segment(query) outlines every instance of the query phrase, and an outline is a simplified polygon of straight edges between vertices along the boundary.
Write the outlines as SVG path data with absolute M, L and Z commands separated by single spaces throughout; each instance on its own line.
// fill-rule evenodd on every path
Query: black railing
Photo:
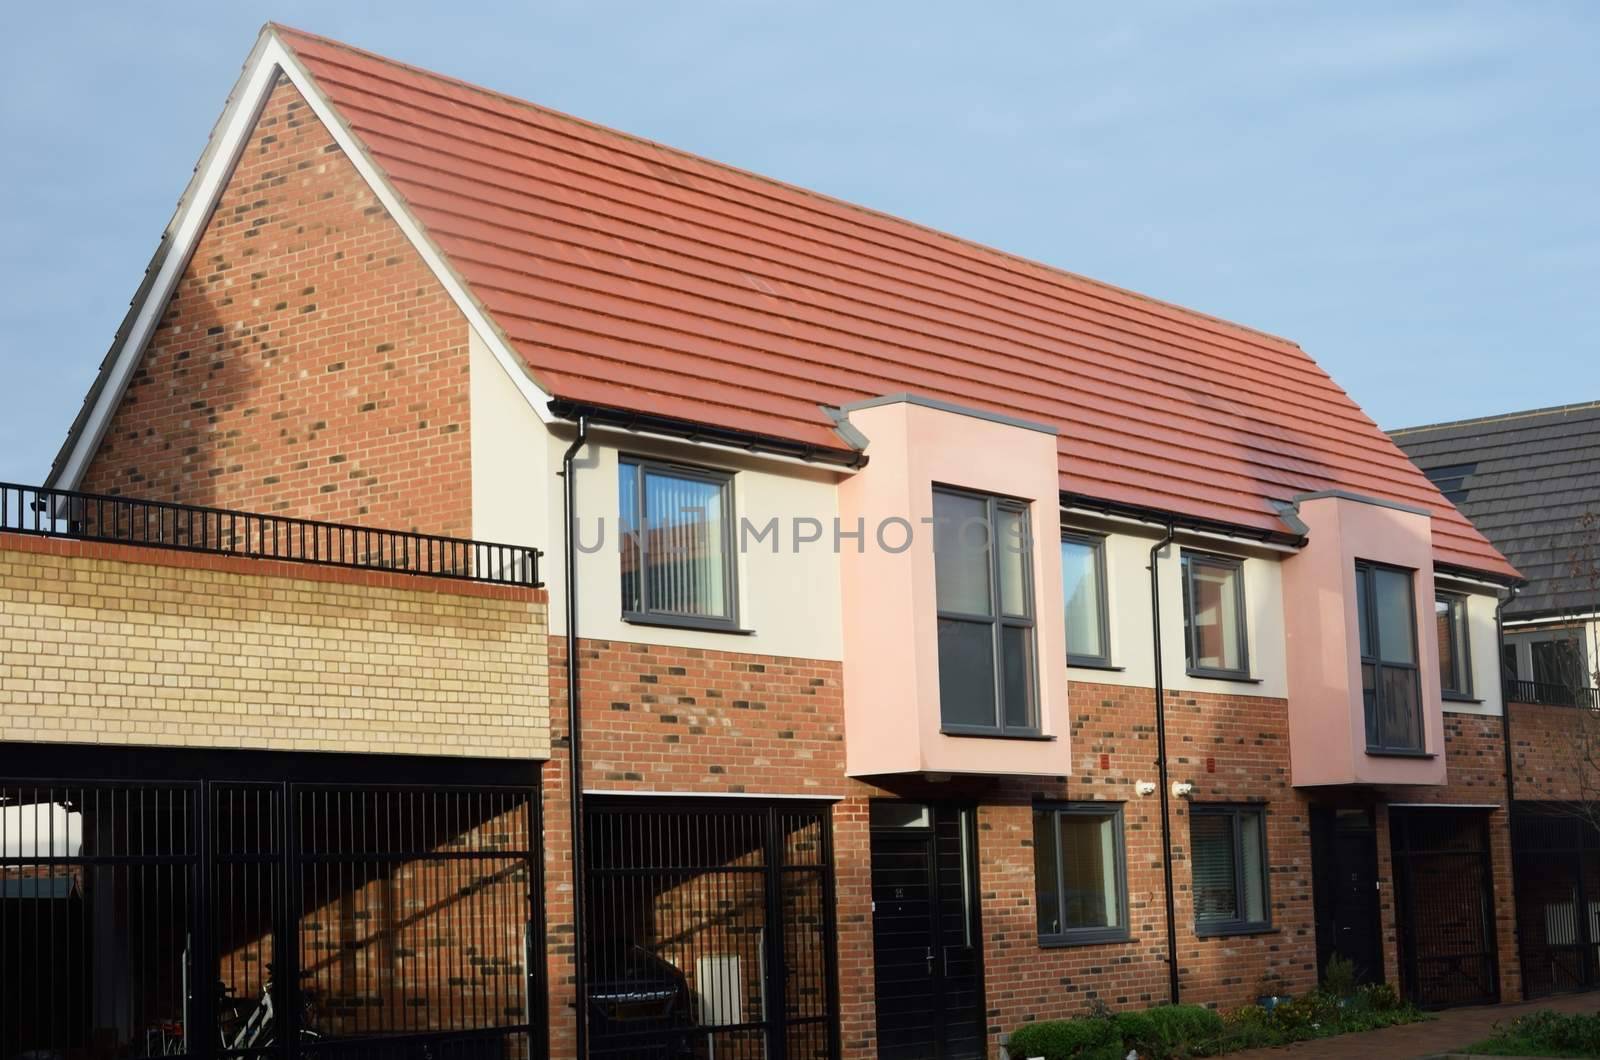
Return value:
M 1592 710 L 1600 710 L 1600 689 L 1579 687 L 1566 684 L 1506 679 L 1504 693 L 1507 702 L 1549 706 L 1582 707 Z
M 126 497 L 93 494 L 0 482 L 0 531 L 394 572 L 526 587 L 540 587 L 539 548 L 496 543 Z

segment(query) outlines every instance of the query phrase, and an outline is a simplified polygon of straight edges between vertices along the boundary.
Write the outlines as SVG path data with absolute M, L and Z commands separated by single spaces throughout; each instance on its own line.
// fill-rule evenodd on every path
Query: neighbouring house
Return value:
M 1503 609 L 1503 634 L 1497 651 L 1510 731 L 1519 940 L 1525 989 L 1529 995 L 1594 987 L 1600 981 L 1600 687 L 1600 401 L 1402 429 L 1390 433 L 1418 466 L 1528 579 Z M 1447 641 L 1451 618 L 1440 609 L 1440 643 Z
M 987 1057 L 1025 1021 L 1181 999 L 1225 1007 L 1310 988 L 1335 954 L 1427 1006 L 1520 998 L 1496 612 L 1519 572 L 1298 345 L 294 30 L 264 29 L 46 485 L 70 498 L 126 497 L 547 548 L 549 699 L 549 760 L 540 767 L 541 866 L 527 886 L 544 924 L 523 981 L 552 1056 Z M 360 953 L 323 938 L 334 918 L 293 909 L 254 930 L 256 948 L 319 946 L 321 989 L 366 1006 L 366 1019 L 327 1027 L 333 1037 L 499 1032 L 502 1007 L 477 1000 L 432 1023 L 418 971 L 451 962 L 431 941 L 381 933 Z M 545 746 L 449 713 L 427 731 L 439 740 L 539 760 Z M 497 973 L 471 953 L 446 980 L 481 1000 Z M 454 646 L 401 637 L 402 654 L 479 667 Z M 459 675 L 406 687 L 474 699 Z M 157 760 L 109 749 L 124 771 Z

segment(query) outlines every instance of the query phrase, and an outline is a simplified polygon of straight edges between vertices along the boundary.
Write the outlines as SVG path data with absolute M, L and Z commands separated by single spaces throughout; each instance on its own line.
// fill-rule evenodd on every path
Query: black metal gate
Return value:
M 831 832 L 827 805 L 708 798 L 688 800 L 630 797 L 593 799 L 586 811 L 587 917 L 585 936 L 588 981 L 586 1006 L 592 1056 L 635 1060 L 817 1060 L 839 1057 Z
M 183 782 L 0 780 L 0 1055 L 7 1058 L 288 1057 L 522 1060 L 544 1054 L 542 933 L 538 918 L 538 801 L 535 787 L 203 780 Z
M 1407 997 L 1420 1006 L 1434 1008 L 1496 1002 L 1500 996 L 1491 861 L 1488 840 L 1488 813 L 1481 810 L 1391 808 L 1389 817 L 1397 902 L 1402 985 Z
M 1559 805 L 1524 803 L 1515 807 L 1515 892 L 1524 989 L 1529 997 L 1589 989 L 1600 983 L 1600 835 L 1591 821 Z

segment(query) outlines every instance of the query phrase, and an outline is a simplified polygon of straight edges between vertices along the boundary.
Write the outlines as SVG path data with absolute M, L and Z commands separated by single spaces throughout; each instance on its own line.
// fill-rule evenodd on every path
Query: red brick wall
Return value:
M 1146 1007 L 1169 1000 L 1159 795 L 1138 796 L 1136 782 L 1157 780 L 1153 689 L 1072 683 L 1073 777 L 1061 782 L 1013 782 L 988 795 L 979 810 L 987 998 L 992 1041 L 1026 1021 L 1080 1014 L 1096 999 L 1116 1009 Z M 1175 904 L 1182 999 L 1227 1008 L 1253 1000 L 1264 975 L 1278 976 L 1278 989 L 1299 993 L 1315 983 L 1315 939 L 1312 919 L 1309 823 L 1306 800 L 1290 787 L 1286 704 L 1282 700 L 1182 692 L 1168 694 L 1167 715 L 1171 779 L 1194 783 L 1192 798 L 1172 800 L 1172 827 Z M 1036 935 L 1031 805 L 1033 799 L 1123 801 L 1130 939 L 1124 942 L 1051 949 L 1040 948 Z M 1195 936 L 1188 860 L 1189 804 L 1204 802 L 1260 803 L 1266 807 L 1272 931 L 1257 935 L 1205 939 Z
M 1144 1007 L 1167 1000 L 1167 968 L 1158 798 L 1137 796 L 1135 782 L 1155 779 L 1152 690 L 1074 683 L 1074 776 L 1069 780 L 961 780 L 932 785 L 910 778 L 879 787 L 844 779 L 843 716 L 838 663 L 585 640 L 581 643 L 587 785 L 589 789 L 847 795 L 833 810 L 842 1036 L 847 1057 L 875 1056 L 868 800 L 880 795 L 976 800 L 988 1018 L 991 1043 L 1026 1020 L 1078 1014 L 1096 997 L 1119 1009 Z M 1254 998 L 1263 974 L 1273 972 L 1284 990 L 1301 991 L 1316 981 L 1307 802 L 1289 787 L 1286 712 L 1282 700 L 1183 693 L 1168 697 L 1172 777 L 1195 782 L 1195 800 L 1261 802 L 1268 809 L 1273 931 L 1267 934 L 1217 939 L 1196 938 L 1189 899 L 1187 803 L 1175 802 L 1173 822 L 1180 954 L 1185 998 L 1230 1007 Z M 1036 938 L 1031 806 L 1034 799 L 1125 801 L 1131 940 L 1121 943 L 1043 950 Z M 570 1055 L 572 1030 L 570 833 L 564 748 L 545 771 L 547 913 L 552 943 L 549 959 L 553 1056 Z M 553 732 L 564 737 L 565 642 L 552 637 Z
M 586 790 L 808 795 L 834 799 L 852 789 L 844 777 L 844 729 L 841 666 L 836 662 L 583 639 L 579 640 Z M 552 734 L 557 750 L 544 772 L 546 905 L 552 1058 L 573 1056 L 573 925 L 566 701 L 566 640 L 554 635 L 550 643 Z M 872 1056 L 870 873 L 865 801 L 836 803 L 832 822 L 835 855 L 840 994 L 847 1056 Z
M 1518 801 L 1576 802 L 1600 797 L 1600 777 L 1584 759 L 1600 748 L 1600 720 L 1595 715 L 1570 707 L 1512 704 L 1510 710 L 1515 795 Z
M 434 277 L 293 86 L 281 80 L 273 91 L 83 481 L 83 489 L 448 534 L 471 535 L 467 324 Z

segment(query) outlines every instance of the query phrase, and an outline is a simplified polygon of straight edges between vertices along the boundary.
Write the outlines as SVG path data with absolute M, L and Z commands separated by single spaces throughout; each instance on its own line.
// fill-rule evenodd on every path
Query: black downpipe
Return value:
M 578 622 L 574 466 L 574 457 L 587 441 L 588 418 L 580 415 L 577 421 L 577 436 L 564 453 L 561 474 L 563 478 L 567 705 L 571 831 L 573 938 L 573 977 L 576 1005 L 576 1060 L 588 1060 L 586 951 L 584 933 L 585 916 L 584 841 L 583 798 L 577 626 Z
M 1506 692 L 1509 681 L 1504 662 L 1505 655 L 1504 610 L 1519 595 L 1519 589 L 1513 586 L 1504 597 L 1498 598 L 1496 612 L 1497 650 L 1498 654 L 1497 667 L 1499 677 L 1502 712 L 1502 731 L 1504 746 L 1507 810 L 1509 815 L 1514 796 L 1513 758 L 1509 717 L 1509 702 Z
M 1169 521 L 1164 537 L 1151 548 L 1149 565 L 1152 609 L 1152 637 L 1154 668 L 1154 682 L 1158 780 L 1161 811 L 1162 859 L 1164 880 L 1170 1004 L 1179 1004 L 1180 986 L 1175 918 L 1175 888 L 1172 864 L 1172 843 L 1169 801 L 1170 793 L 1166 747 L 1161 615 L 1158 570 L 1159 553 L 1171 545 L 1174 539 L 1174 527 Z
M 1504 759 L 1507 822 L 1507 837 L 1510 854 L 1512 905 L 1515 910 L 1518 875 L 1518 847 L 1515 835 L 1516 817 L 1514 809 L 1515 785 L 1509 698 L 1506 693 L 1509 682 L 1504 663 L 1505 654 L 1504 609 L 1518 596 L 1519 588 L 1511 587 L 1505 596 L 1498 598 L 1496 610 L 1497 658 L 1496 669 L 1499 675 Z M 1523 999 L 1526 1000 L 1526 970 L 1522 947 L 1518 946 L 1519 980 L 1523 985 Z

